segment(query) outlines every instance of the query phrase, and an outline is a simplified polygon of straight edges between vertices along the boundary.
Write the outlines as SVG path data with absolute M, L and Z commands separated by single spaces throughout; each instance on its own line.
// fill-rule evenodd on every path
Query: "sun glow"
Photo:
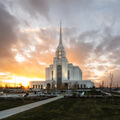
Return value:
M 11 81 L 15 81 L 13 82 L 20 84 L 25 87 L 28 87 L 29 86 L 29 82 L 32 81 L 38 80 L 36 81 L 40 80 L 44 80 L 41 78 L 30 78 L 18 76 L 15 76 L 13 80 Z
M 24 56 L 20 55 L 22 54 L 17 54 L 15 57 L 16 61 L 21 63 L 22 62 L 25 60 Z
M 104 75 L 104 71 L 100 71 L 95 69 L 95 70 L 92 71 L 96 74 L 95 75 L 99 76 L 99 77 Z
M 15 81 L 14 79 L 15 83 L 21 83 L 24 87 L 28 87 L 29 85 L 29 83 L 30 79 L 25 77 L 17 77 L 19 76 L 15 77 Z
M 15 75 L 11 76 L 11 79 L 7 80 L 9 79 L 4 79 L 2 83 L 2 86 L 5 87 L 5 86 L 10 87 L 21 87 L 22 86 L 26 88 L 29 87 L 29 82 L 32 81 L 39 81 L 40 79 L 40 81 L 45 79 L 41 78 L 30 78 L 22 76 L 16 76 Z

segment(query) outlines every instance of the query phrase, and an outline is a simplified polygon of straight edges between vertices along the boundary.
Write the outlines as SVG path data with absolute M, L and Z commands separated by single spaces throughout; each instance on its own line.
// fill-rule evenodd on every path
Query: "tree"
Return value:
M 113 75 L 114 74 L 110 73 L 110 90 L 111 92 L 111 88 L 113 87 Z
M 103 80 L 100 86 L 101 89 L 105 88 L 104 87 L 104 82 Z

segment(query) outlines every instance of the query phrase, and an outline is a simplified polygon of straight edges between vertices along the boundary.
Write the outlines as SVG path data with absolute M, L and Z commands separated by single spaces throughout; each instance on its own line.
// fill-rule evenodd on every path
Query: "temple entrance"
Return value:
M 43 85 L 41 85 L 41 89 L 43 89 Z
M 64 89 L 68 89 L 68 83 L 64 83 Z
M 73 89 L 79 89 L 79 84 L 74 84 L 73 87 Z
M 57 67 L 57 87 L 58 89 L 61 88 L 62 82 L 62 67 L 63 66 L 59 65 Z
M 47 83 L 47 88 L 45 89 L 50 89 L 51 87 L 50 83 Z

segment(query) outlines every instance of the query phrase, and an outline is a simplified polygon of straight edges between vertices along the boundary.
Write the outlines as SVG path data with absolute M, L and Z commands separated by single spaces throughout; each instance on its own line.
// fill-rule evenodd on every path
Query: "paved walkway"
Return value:
M 33 108 L 37 107 L 44 104 L 49 103 L 56 100 L 63 98 L 63 96 L 59 96 L 57 97 L 56 97 L 48 99 L 33 103 L 21 106 L 9 109 L 1 111 L 0 112 L 0 119 L 6 118 L 10 116 L 14 115 L 18 113 L 23 112 L 27 110 L 29 110 Z
M 104 91 L 102 89 L 101 92 L 109 96 L 112 96 L 112 94 Z

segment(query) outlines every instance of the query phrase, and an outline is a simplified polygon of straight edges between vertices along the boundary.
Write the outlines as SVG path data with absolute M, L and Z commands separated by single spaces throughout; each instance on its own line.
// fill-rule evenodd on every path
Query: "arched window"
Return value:
M 41 85 L 41 89 L 43 89 L 43 85 Z
M 51 87 L 50 83 L 47 83 L 47 89 L 50 89 Z

